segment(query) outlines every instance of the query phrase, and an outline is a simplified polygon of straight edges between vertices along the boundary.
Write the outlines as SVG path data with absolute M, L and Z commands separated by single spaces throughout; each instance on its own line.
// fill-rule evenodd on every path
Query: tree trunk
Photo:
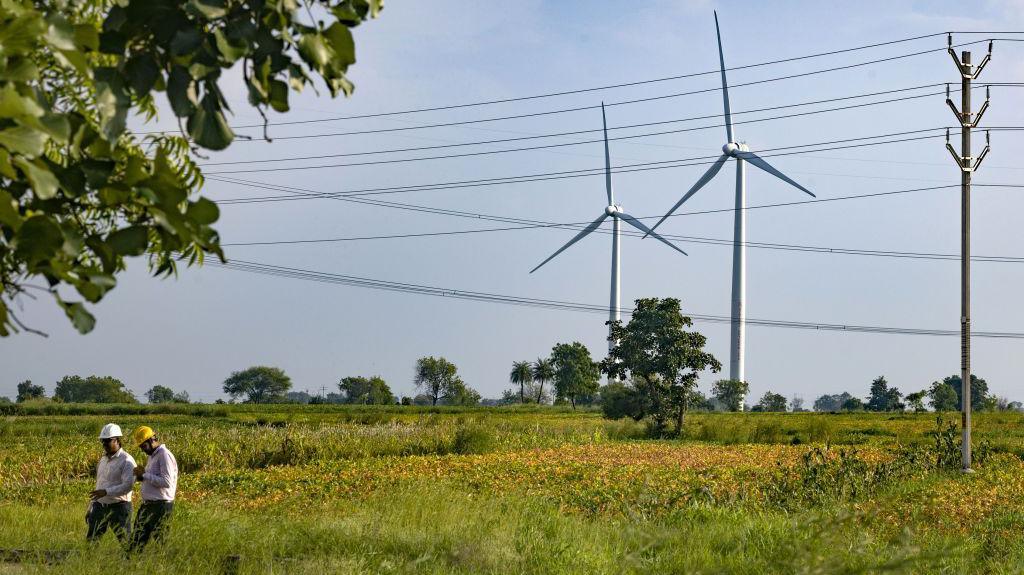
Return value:
M 576 408 L 575 402 L 575 398 L 574 396 L 570 396 L 570 400 L 572 407 L 572 408 L 575 412 Z
M 543 380 L 541 380 L 540 383 L 537 396 L 537 403 L 540 405 L 543 394 Z
M 523 382 L 521 382 L 521 394 L 520 392 L 521 398 L 521 404 L 525 404 L 525 394 L 524 387 L 525 387 Z
M 685 397 L 681 402 L 677 413 L 676 434 L 677 437 L 681 437 L 684 423 L 685 411 L 686 411 L 687 403 Z

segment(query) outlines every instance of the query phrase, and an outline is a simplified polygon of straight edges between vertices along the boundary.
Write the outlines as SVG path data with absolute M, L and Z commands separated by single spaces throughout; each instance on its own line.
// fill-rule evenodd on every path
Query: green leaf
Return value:
M 18 175 L 11 162 L 11 155 L 4 149 L 0 146 L 0 174 L 10 179 L 16 179 Z
M 203 98 L 201 105 L 194 114 L 190 116 L 187 123 L 190 136 L 199 145 L 210 150 L 221 150 L 227 147 L 233 140 L 234 134 L 220 110 L 218 100 L 213 93 L 207 93 Z
M 167 88 L 167 95 L 172 109 L 177 117 L 182 117 L 191 116 L 194 112 L 198 102 L 195 85 L 191 77 L 186 69 L 180 66 L 174 66 L 169 76 Z
M 21 227 L 22 219 L 17 208 L 17 204 L 10 194 L 4 190 L 0 189 L 0 222 L 16 232 Z
M 15 255 L 24 258 L 31 266 L 54 257 L 63 244 L 64 240 L 60 227 L 50 218 L 44 215 L 36 215 L 24 221 L 15 237 Z
M 0 29 L 0 45 L 6 55 L 22 54 L 33 48 L 38 43 L 38 38 L 46 32 L 47 25 L 37 11 L 30 11 L 4 24 Z
M 354 9 L 349 2 L 343 2 L 331 8 L 332 13 L 338 21 L 350 26 L 355 26 L 362 22 L 362 18 Z
M 74 326 L 82 335 L 92 331 L 95 325 L 95 319 L 93 315 L 87 311 L 83 304 L 79 302 L 67 304 L 61 301 L 61 305 L 64 309 L 67 316 L 71 321 Z
M 288 85 L 281 81 L 276 79 L 271 81 L 270 86 L 270 103 L 273 109 L 281 114 L 289 111 L 288 97 L 289 93 Z
M 4 147 L 12 153 L 17 153 L 29 158 L 34 158 L 39 156 L 43 153 L 48 136 L 42 131 L 24 126 L 18 126 L 0 131 L 0 146 Z
M 39 122 L 40 126 L 55 140 L 62 144 L 68 142 L 70 135 L 70 125 L 67 118 L 63 115 L 48 113 L 41 118 Z
M 75 31 L 71 24 L 61 15 L 54 13 L 47 18 L 48 28 L 44 37 L 51 46 L 60 50 L 78 50 L 75 40 Z
M 351 33 L 348 27 L 339 22 L 336 22 L 325 31 L 324 35 L 333 51 L 335 55 L 334 64 L 344 71 L 348 66 L 356 62 L 355 51 L 355 44 Z
M 99 48 L 99 33 L 94 25 L 86 24 L 74 25 L 74 41 L 78 48 L 84 51 L 97 51 Z
M 209 225 L 217 221 L 219 217 L 219 209 L 215 202 L 201 196 L 198 200 L 190 204 L 186 212 L 186 216 L 201 225 Z
M 227 3 L 223 0 L 189 0 L 188 7 L 206 18 L 211 20 L 221 18 L 227 15 Z
M 8 84 L 0 89 L 0 117 L 7 118 L 21 119 L 26 118 L 37 118 L 43 115 L 44 109 L 32 98 L 19 93 L 13 84 Z
M 0 79 L 15 82 L 28 82 L 37 79 L 39 72 L 38 67 L 29 59 L 18 56 L 10 56 L 6 63 L 6 67 L 0 70 Z
M 180 28 L 175 34 L 170 44 L 170 50 L 173 56 L 181 56 L 193 53 L 198 49 L 202 42 L 202 34 L 198 29 L 191 27 L 186 28 Z
M 150 92 L 155 84 L 160 73 L 158 66 L 154 58 L 149 53 L 143 53 L 128 60 L 125 66 L 125 71 L 128 77 L 128 82 L 136 96 L 140 97 L 144 96 Z
M 107 67 L 95 68 L 94 77 L 96 89 L 96 100 L 97 110 L 100 116 L 100 128 L 107 142 L 115 142 L 125 129 L 127 114 L 131 102 L 122 78 L 120 74 L 115 68 Z
M 214 31 L 215 41 L 218 50 L 226 62 L 230 64 L 247 55 L 249 51 L 249 44 L 244 42 L 242 43 L 233 43 L 228 39 L 223 30 L 218 29 Z
M 36 197 L 43 200 L 54 198 L 58 190 L 59 183 L 55 175 L 38 160 L 33 162 L 21 157 L 14 157 L 13 164 L 22 170 L 29 182 Z
M 331 54 L 327 44 L 322 36 L 318 34 L 311 33 L 303 35 L 298 44 L 299 52 L 302 57 L 310 66 L 319 71 L 323 71 L 331 59 Z
M 148 247 L 148 232 L 146 228 L 141 226 L 134 226 L 118 230 L 108 235 L 106 242 L 115 254 L 126 256 L 135 256 L 142 255 Z

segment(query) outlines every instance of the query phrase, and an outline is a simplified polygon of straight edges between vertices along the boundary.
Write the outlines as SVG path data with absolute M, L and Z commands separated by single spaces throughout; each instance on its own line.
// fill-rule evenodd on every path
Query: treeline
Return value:
M 134 393 L 118 379 L 110 376 L 100 376 L 92 375 L 85 377 L 70 374 L 57 382 L 52 396 L 47 396 L 44 386 L 35 384 L 29 379 L 18 384 L 15 402 L 20 403 L 30 402 L 37 403 L 51 402 L 76 403 L 135 404 L 139 402 Z M 144 395 L 147 401 L 152 404 L 171 403 L 190 403 L 188 392 L 177 392 L 164 386 L 156 385 L 149 389 Z M 11 403 L 10 398 L 0 396 L 0 403 Z
M 955 374 L 938 381 L 934 381 L 928 388 L 905 395 L 894 386 L 890 386 L 883 375 L 871 382 L 869 396 L 863 400 L 847 392 L 831 395 L 823 395 L 814 400 L 813 409 L 820 412 L 861 411 L 889 412 L 910 410 L 917 412 L 927 411 L 926 403 L 935 411 L 956 411 L 961 409 L 963 399 L 963 388 L 961 375 Z M 991 411 L 1022 410 L 1024 406 L 1020 401 L 1010 401 L 1003 397 L 997 397 L 990 393 L 986 381 L 972 374 L 970 379 L 971 407 L 973 411 Z

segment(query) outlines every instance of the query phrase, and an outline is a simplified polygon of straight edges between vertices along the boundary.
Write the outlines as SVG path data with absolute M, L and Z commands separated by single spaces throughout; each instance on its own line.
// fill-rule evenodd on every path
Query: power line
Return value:
M 513 149 L 493 150 L 421 157 L 381 160 L 335 164 L 324 164 L 309 166 L 266 168 L 255 168 L 206 172 L 206 175 L 214 175 L 290 171 L 391 164 L 472 157 L 513 152 L 530 151 L 599 142 L 601 139 L 588 142 L 575 142 L 548 144 Z M 869 136 L 818 143 L 764 149 L 760 152 L 826 145 L 854 141 L 858 141 L 941 130 L 946 130 L 945 126 L 893 133 L 885 135 Z M 716 155 L 692 158 L 641 163 L 624 166 L 628 167 L 648 165 L 667 164 L 683 161 L 706 159 L 718 159 Z M 833 147 L 828 150 L 910 141 L 938 136 L 928 136 L 893 141 Z M 617 138 L 618 139 L 634 138 L 677 133 L 691 130 L 687 129 L 644 134 Z M 1000 128 L 985 128 L 993 131 Z M 620 172 L 637 170 L 618 170 Z
M 717 74 L 721 71 L 716 68 L 714 70 L 629 82 L 580 89 L 560 91 L 533 95 L 460 104 L 358 115 L 343 116 L 310 120 L 299 120 L 280 122 L 271 122 L 266 125 L 293 125 L 370 118 L 457 109 L 532 100 L 650 84 Z M 726 68 L 726 71 L 735 71 L 804 60 L 903 43 L 945 35 L 950 32 L 935 33 L 843 49 Z M 904 58 L 946 49 L 942 48 L 896 57 Z M 237 129 L 252 128 L 262 128 L 263 124 L 232 126 Z M 994 32 L 991 34 L 1018 34 L 1024 32 L 1008 31 L 1006 32 Z M 988 41 L 983 40 L 957 45 L 957 47 Z M 1016 39 L 999 38 L 999 40 L 1016 41 Z M 973 34 L 976 32 L 958 32 L 957 33 Z
M 581 229 L 591 222 L 540 222 L 515 226 L 431 232 L 311 239 L 258 241 L 221 243 L 220 247 L 247 247 L 281 245 L 297 245 L 393 239 L 403 239 L 467 235 L 486 233 L 543 229 L 563 229 L 576 230 Z M 848 248 L 746 241 L 742 245 L 754 248 L 799 252 L 930 260 L 960 260 L 959 254 L 951 253 L 917 252 Z M 730 246 L 734 246 L 734 240 L 662 233 L 661 236 L 677 242 Z M 1003 263 L 1024 263 L 1024 256 L 992 256 L 972 255 L 971 261 Z M 620 235 L 643 238 L 642 233 L 623 230 Z M 637 219 L 652 219 L 660 216 L 646 216 Z M 946 189 L 956 187 L 956 184 L 941 187 Z M 606 230 L 594 230 L 609 234 Z
M 602 133 L 601 128 L 564 132 L 532 135 L 488 140 L 382 150 L 280 158 L 210 162 L 199 164 L 203 167 L 229 165 L 292 161 L 411 152 L 513 142 L 596 133 Z M 741 121 L 733 124 L 747 124 L 862 108 L 872 106 L 906 101 L 946 94 L 941 91 L 877 101 Z M 814 101 L 736 112 L 732 115 L 769 111 L 908 91 L 923 88 L 914 87 Z M 678 123 L 721 117 L 721 113 L 687 118 L 641 123 L 608 128 L 608 130 L 619 130 Z M 669 131 L 613 137 L 609 141 L 631 139 L 719 128 L 725 124 L 712 124 L 698 127 Z M 579 145 L 604 142 L 600 139 L 556 144 L 559 146 Z M 494 152 L 535 150 L 540 148 L 523 148 Z M 923 87 L 935 87 L 935 84 Z
M 558 310 L 607 314 L 607 306 L 580 303 L 447 288 L 347 275 L 329 273 L 241 260 L 225 263 L 212 261 L 206 264 L 226 269 L 278 277 L 379 290 L 509 305 Z M 885 334 L 945 336 L 959 335 L 959 330 L 947 330 L 916 328 L 819 323 L 769 319 L 747 319 L 747 324 L 768 327 Z M 974 332 L 974 337 L 1009 339 L 1024 339 L 1024 333 L 1010 332 Z M 728 323 L 732 320 L 729 316 L 705 314 L 686 313 L 691 319 L 715 323 Z M 632 309 L 620 309 L 621 313 L 632 314 Z
M 820 74 L 846 70 L 927 54 L 938 51 L 944 52 L 946 48 L 928 50 L 840 66 L 734 84 L 729 87 L 733 89 L 811 76 Z M 606 107 L 637 104 L 720 91 L 720 87 L 707 88 L 614 102 L 605 103 Z M 521 115 L 516 117 L 535 117 L 596 109 L 601 106 L 590 105 Z M 338 132 L 326 134 L 306 134 L 291 136 L 281 136 L 270 139 L 274 140 L 306 139 L 338 136 Z M 989 41 L 987 39 L 955 45 L 962 47 Z M 266 137 L 251 137 L 242 141 L 263 141 Z M 335 119 L 350 119 L 360 117 L 375 117 L 376 115 L 356 116 Z M 393 112 L 379 115 L 394 115 Z

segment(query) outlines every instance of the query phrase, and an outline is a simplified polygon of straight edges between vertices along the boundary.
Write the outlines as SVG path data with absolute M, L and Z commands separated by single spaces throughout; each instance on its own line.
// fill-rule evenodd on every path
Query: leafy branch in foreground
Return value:
M 351 28 L 380 12 L 382 0 L 309 1 L 301 5 L 292 0 L 90 0 L 35 3 L 25 0 L 5 0 L 0 3 L 0 337 L 19 331 L 39 332 L 26 327 L 14 310 L 20 297 L 52 296 L 80 333 L 90 332 L 96 321 L 83 304 L 97 302 L 116 285 L 115 275 L 125 269 L 125 257 L 148 255 L 151 271 L 159 277 L 177 273 L 177 262 L 201 263 L 206 253 L 224 259 L 217 232 L 211 227 L 220 217 L 216 203 L 198 195 L 204 180 L 191 155 L 199 148 L 222 151 L 235 137 L 224 116 L 230 110 L 220 87 L 222 71 L 241 65 L 250 104 L 260 110 L 289 111 L 288 96 L 321 77 L 332 96 L 354 90 L 345 73 L 356 57 Z M 130 111 L 148 121 L 157 116 L 156 92 L 163 92 L 187 135 L 155 134 L 140 136 L 125 129 Z

